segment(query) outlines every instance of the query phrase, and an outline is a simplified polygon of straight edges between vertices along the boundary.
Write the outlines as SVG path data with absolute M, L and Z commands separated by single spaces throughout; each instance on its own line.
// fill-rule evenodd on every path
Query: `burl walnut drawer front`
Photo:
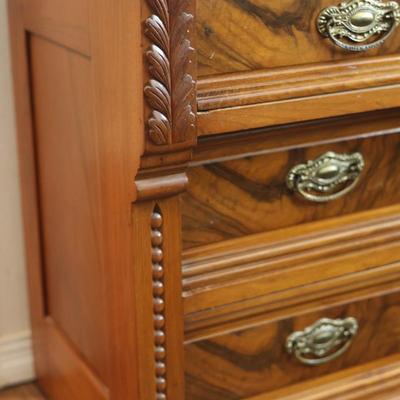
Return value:
M 397 292 L 380 297 L 378 296 L 366 300 L 362 299 L 349 303 L 266 323 L 259 323 L 255 326 L 188 343 L 185 348 L 186 364 L 186 400 L 235 400 L 244 399 L 347 368 L 352 366 L 359 365 L 400 352 L 400 296 Z
M 196 17 L 197 31 L 198 78 L 197 87 L 198 109 L 198 131 L 200 135 L 218 134 L 291 122 L 296 122 L 396 107 L 400 106 L 400 2 L 381 0 L 349 0 L 345 2 L 338 0 L 198 0 Z
M 329 7 L 339 6 L 341 0 L 197 0 L 197 19 L 199 76 L 211 75 L 296 65 L 326 62 L 340 60 L 347 60 L 380 55 L 389 55 L 398 53 L 400 49 L 400 30 L 395 31 L 387 41 L 377 48 L 362 52 L 344 51 L 330 40 L 323 36 L 318 30 L 318 20 L 320 12 Z M 358 6 L 363 10 L 370 8 L 375 9 L 370 2 L 356 0 L 354 8 Z M 375 3 L 388 4 L 387 0 Z M 342 10 L 341 15 L 346 17 L 346 11 Z M 348 11 L 349 15 L 354 15 L 354 10 Z
M 323 144 L 306 143 L 287 150 L 260 150 L 250 153 L 228 157 L 213 161 L 207 160 L 196 163 L 188 170 L 189 182 L 188 190 L 183 196 L 183 239 L 184 249 L 221 241 L 325 219 L 396 204 L 400 202 L 400 135 L 396 132 L 385 133 L 380 132 L 354 139 L 323 136 Z

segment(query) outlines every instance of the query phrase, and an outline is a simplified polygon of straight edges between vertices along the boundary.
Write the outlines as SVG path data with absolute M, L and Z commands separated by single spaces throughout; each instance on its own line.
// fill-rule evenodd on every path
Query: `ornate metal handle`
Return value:
M 365 164 L 361 153 L 348 154 L 337 154 L 333 152 L 327 152 L 318 158 L 305 164 L 298 165 L 291 169 L 287 177 L 287 185 L 289 189 L 299 193 L 304 198 L 310 201 L 317 202 L 325 202 L 337 199 L 343 196 L 352 190 L 357 184 Z
M 396 27 L 400 22 L 400 6 L 398 2 L 394 1 L 389 1 L 385 2 L 378 0 L 351 0 L 340 4 L 339 6 L 335 6 L 324 9 L 319 15 L 317 24 L 319 32 L 325 37 L 329 37 L 336 45 L 344 49 L 357 52 L 369 50 L 381 46 L 384 42 L 394 31 Z M 375 35 L 379 35 L 376 40 L 371 41 Z
M 299 361 L 307 365 L 316 366 L 327 363 L 337 358 L 345 352 L 351 344 L 353 337 L 358 333 L 358 321 L 354 318 L 350 317 L 345 319 L 332 319 L 324 318 L 318 321 L 313 325 L 302 331 L 292 333 L 287 339 L 286 345 L 286 349 L 289 354 L 294 354 Z

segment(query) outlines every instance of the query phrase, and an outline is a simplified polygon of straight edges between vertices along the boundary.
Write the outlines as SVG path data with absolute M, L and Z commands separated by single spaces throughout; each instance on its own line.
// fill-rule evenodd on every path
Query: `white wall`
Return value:
M 26 285 L 23 245 L 23 235 L 21 219 L 18 171 L 14 114 L 14 107 L 12 93 L 12 85 L 7 18 L 6 0 L 0 0 L 0 387 L 32 379 L 32 363 Z

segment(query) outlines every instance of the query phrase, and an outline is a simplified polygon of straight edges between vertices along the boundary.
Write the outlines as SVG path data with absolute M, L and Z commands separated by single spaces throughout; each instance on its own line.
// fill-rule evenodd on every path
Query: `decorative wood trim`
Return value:
M 184 173 L 177 174 L 164 176 L 146 179 L 138 180 L 136 181 L 137 195 L 137 199 L 140 201 L 144 200 L 157 199 L 167 197 L 181 193 L 186 187 L 188 183 L 188 176 Z
M 145 34 L 150 41 L 150 46 L 146 53 L 149 74 L 150 78 L 144 89 L 145 98 L 151 109 L 151 114 L 148 119 L 148 135 L 152 143 L 159 146 L 191 141 L 195 135 L 195 82 L 192 75 L 194 50 L 191 44 L 189 37 L 194 16 L 188 11 L 189 5 L 189 0 L 147 0 L 153 14 L 145 22 Z
M 201 112 L 197 113 L 198 136 L 227 133 L 289 123 L 293 123 L 367 112 L 399 107 L 400 85 L 388 85 L 374 88 L 339 92 L 335 93 L 298 98 L 225 108 Z
M 296 124 L 275 126 L 233 133 L 229 134 L 229 146 L 225 145 L 228 138 L 224 135 L 214 135 L 200 137 L 189 168 L 218 162 L 223 162 L 282 151 L 290 151 L 299 147 L 307 147 L 324 145 L 328 143 L 337 143 L 345 139 L 349 141 L 360 139 L 361 135 L 364 139 L 400 132 L 398 120 L 399 116 L 398 109 L 377 110 L 366 114 L 357 114 L 332 118 L 328 120 L 308 121 Z M 281 141 L 284 136 L 285 140 Z
M 355 400 L 394 400 L 400 398 L 400 357 L 398 355 L 388 357 L 369 363 L 305 382 L 275 391 L 249 398 L 246 400 L 295 400 L 299 399 L 322 400 L 334 400 L 338 399 Z
M 382 57 L 355 61 L 344 61 L 332 64 L 331 62 L 314 65 L 305 65 L 280 68 L 269 70 L 260 70 L 199 78 L 197 86 L 198 106 L 199 111 L 205 111 L 238 106 L 242 106 L 326 94 L 330 94 L 342 91 L 375 87 L 399 83 L 400 74 L 400 56 L 395 56 Z
M 153 291 L 153 316 L 154 322 L 155 360 L 156 374 L 155 372 L 156 392 L 156 400 L 166 400 L 167 396 L 166 363 L 166 354 L 165 311 L 165 291 L 164 278 L 165 274 L 163 262 L 163 218 L 160 210 L 156 205 L 151 217 L 151 233 L 152 255 L 152 269 Z
M 270 322 L 291 317 L 305 312 L 316 311 L 328 305 L 335 306 L 352 301 L 356 301 L 368 298 L 372 296 L 398 290 L 398 283 L 400 279 L 400 263 L 395 263 L 389 265 L 339 277 L 332 279 L 286 290 L 242 301 L 200 311 L 187 315 L 185 319 L 185 343 L 192 343 L 208 339 L 215 336 L 238 330 L 246 329 Z
M 400 216 L 388 214 L 373 221 L 362 220 L 347 224 L 348 217 L 338 218 L 336 222 L 342 225 L 315 223 L 305 224 L 302 232 L 296 234 L 289 228 L 285 228 L 272 233 L 266 233 L 251 235 L 246 238 L 233 239 L 218 243 L 199 247 L 184 252 L 183 272 L 183 285 L 185 297 L 189 297 L 204 291 L 208 291 L 215 287 L 231 285 L 238 281 L 243 285 L 244 280 L 250 280 L 263 274 L 271 274 L 275 275 L 276 271 L 282 268 L 281 259 L 284 259 L 284 270 L 295 267 L 299 263 L 309 262 L 321 260 L 327 261 L 329 256 L 344 255 L 359 250 L 367 249 L 371 246 L 377 247 L 381 245 L 386 245 L 390 241 L 397 242 L 400 237 Z M 365 219 L 370 212 L 363 212 Z M 397 210 L 397 206 L 392 209 Z
M 378 211 L 368 211 L 352 217 L 347 216 L 317 223 L 306 224 L 296 230 L 292 228 L 235 239 L 193 249 L 184 252 L 183 273 L 183 292 L 187 331 L 206 328 L 214 324 L 218 318 L 219 323 L 247 318 L 258 312 L 256 307 L 271 304 L 271 296 L 278 292 L 286 294 L 286 300 L 292 298 L 291 289 L 296 292 L 295 296 L 303 296 L 307 291 L 307 285 L 316 284 L 315 275 L 321 281 L 329 282 L 335 286 L 334 280 L 344 274 L 368 274 L 369 269 L 387 265 L 396 261 L 400 243 L 399 230 L 400 222 L 398 206 Z M 365 279 L 364 287 L 372 285 L 377 277 Z M 348 287 L 356 285 L 351 281 L 346 283 Z M 360 263 L 361 255 L 366 262 Z

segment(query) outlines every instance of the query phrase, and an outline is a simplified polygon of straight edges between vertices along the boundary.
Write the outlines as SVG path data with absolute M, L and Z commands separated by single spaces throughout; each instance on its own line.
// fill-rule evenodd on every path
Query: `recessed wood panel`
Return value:
M 258 70 L 268 68 L 342 60 L 352 60 L 379 55 L 394 54 L 399 51 L 400 29 L 381 48 L 360 54 L 343 50 L 334 45 L 328 40 L 322 37 L 317 30 L 317 19 L 321 10 L 327 7 L 338 5 L 341 0 L 197 0 L 197 26 L 198 68 L 199 76 L 245 71 Z
M 68 47 L 87 55 L 90 54 L 89 19 L 89 0 L 70 0 L 66 1 L 60 0 L 22 0 L 22 4 L 24 17 L 24 21 L 28 30 L 39 35 L 64 46 Z
M 308 143 L 287 151 L 260 150 L 240 156 L 211 161 L 204 161 L 197 163 L 188 171 L 189 181 L 188 191 L 183 196 L 183 232 L 184 249 L 252 234 L 281 228 L 395 204 L 400 201 L 400 192 L 398 191 L 400 171 L 400 134 L 394 132 L 386 134 L 377 133 L 374 137 L 335 141 L 326 136 L 323 144 L 315 145 Z M 317 158 L 330 150 L 340 154 L 351 154 L 359 151 L 363 156 L 366 164 L 358 184 L 354 190 L 339 199 L 322 203 L 312 202 L 297 195 L 287 187 L 286 180 L 289 171 L 295 166 Z
M 100 208 L 101 204 L 97 142 L 93 124 L 92 98 L 89 59 L 45 40 L 32 36 L 30 42 L 32 89 L 37 171 L 42 238 L 43 271 L 45 290 L 45 301 L 48 314 L 100 376 L 104 378 L 106 373 L 105 347 L 106 299 L 104 293 L 101 226 Z
M 275 389 L 301 382 L 381 358 L 400 351 L 400 325 L 398 316 L 400 312 L 400 295 L 395 293 L 389 295 L 326 309 L 296 317 L 282 320 L 268 324 L 260 324 L 252 328 L 240 330 L 192 343 L 186 345 L 186 400 L 240 400 Z M 293 356 L 288 354 L 285 349 L 286 338 L 293 332 L 303 330 L 321 318 L 345 318 L 354 316 L 359 322 L 359 331 L 348 351 L 340 357 L 324 365 L 312 367 L 304 365 Z

